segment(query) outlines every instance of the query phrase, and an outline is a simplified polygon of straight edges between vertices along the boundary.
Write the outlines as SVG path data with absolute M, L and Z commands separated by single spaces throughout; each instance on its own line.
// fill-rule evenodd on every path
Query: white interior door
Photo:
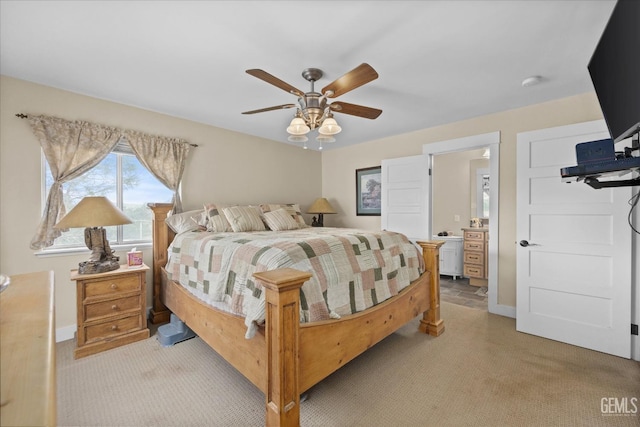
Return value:
M 406 235 L 411 241 L 424 240 L 430 240 L 429 230 L 430 220 L 428 204 L 430 195 L 429 157 L 425 155 L 382 160 L 381 175 L 382 182 L 381 207 L 381 226 L 383 230 L 395 231 Z
M 627 223 L 628 201 L 631 196 L 631 188 L 607 188 L 596 190 L 582 182 L 562 183 L 559 168 L 576 164 L 575 147 L 577 143 L 601 139 L 610 137 L 604 121 L 597 121 L 517 134 L 517 238 L 519 242 L 527 241 L 530 246 L 517 246 L 517 330 L 555 340 L 627 358 L 630 358 L 631 288 L 631 231 Z

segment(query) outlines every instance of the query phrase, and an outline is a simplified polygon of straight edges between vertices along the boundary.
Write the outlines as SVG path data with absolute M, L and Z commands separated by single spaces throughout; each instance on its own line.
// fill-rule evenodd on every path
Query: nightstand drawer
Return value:
M 465 252 L 464 255 L 464 263 L 474 264 L 478 264 L 482 266 L 484 263 L 484 253 L 480 252 Z
M 88 322 L 100 319 L 106 317 L 125 313 L 130 311 L 135 313 L 140 311 L 140 297 L 137 295 L 129 297 L 101 302 L 100 303 L 88 304 L 85 307 L 85 313 L 84 320 Z
M 85 288 L 85 298 L 99 297 L 117 294 L 127 292 L 140 291 L 141 287 L 141 281 L 139 275 L 123 275 L 120 277 L 113 277 L 102 280 L 87 282 Z
M 86 343 L 90 343 L 94 341 L 104 340 L 110 337 L 120 335 L 141 329 L 142 327 L 140 320 L 140 314 L 137 315 L 123 318 L 86 327 L 85 330 L 85 337 Z

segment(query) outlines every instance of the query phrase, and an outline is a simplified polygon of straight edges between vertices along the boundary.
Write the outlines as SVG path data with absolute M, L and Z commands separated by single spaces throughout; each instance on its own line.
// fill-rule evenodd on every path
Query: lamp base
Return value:
M 116 270 L 120 268 L 119 262 L 119 258 L 110 260 L 102 261 L 87 261 L 79 263 L 78 274 L 94 274 L 106 272 Z
M 318 217 L 317 221 L 315 215 L 312 219 L 312 227 L 323 227 L 323 215 L 321 212 L 319 215 L 318 213 Z

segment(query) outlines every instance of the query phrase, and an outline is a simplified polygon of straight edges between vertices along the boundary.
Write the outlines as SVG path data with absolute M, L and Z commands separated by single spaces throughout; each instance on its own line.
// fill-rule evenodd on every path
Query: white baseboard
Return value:
M 77 325 L 73 324 L 75 325 L 70 325 L 65 327 L 59 328 L 56 329 L 56 343 L 73 339 L 75 338 L 75 334 L 77 329 Z
M 499 315 L 512 318 L 516 318 L 516 307 L 509 306 L 497 304 L 493 305 L 491 303 L 488 309 L 490 313 Z

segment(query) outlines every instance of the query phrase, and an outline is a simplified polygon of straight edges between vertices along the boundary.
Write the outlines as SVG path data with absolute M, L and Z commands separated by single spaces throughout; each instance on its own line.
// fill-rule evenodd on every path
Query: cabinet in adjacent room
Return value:
M 469 284 L 475 286 L 484 287 L 488 287 L 488 239 L 489 237 L 487 228 L 464 228 L 464 242 L 463 246 L 464 250 L 464 276 L 469 278 Z
M 463 272 L 463 236 L 433 236 L 433 240 L 441 240 L 445 242 L 439 249 L 439 260 L 440 258 L 439 270 L 440 274 L 450 276 L 455 280 L 458 276 L 462 276 Z

